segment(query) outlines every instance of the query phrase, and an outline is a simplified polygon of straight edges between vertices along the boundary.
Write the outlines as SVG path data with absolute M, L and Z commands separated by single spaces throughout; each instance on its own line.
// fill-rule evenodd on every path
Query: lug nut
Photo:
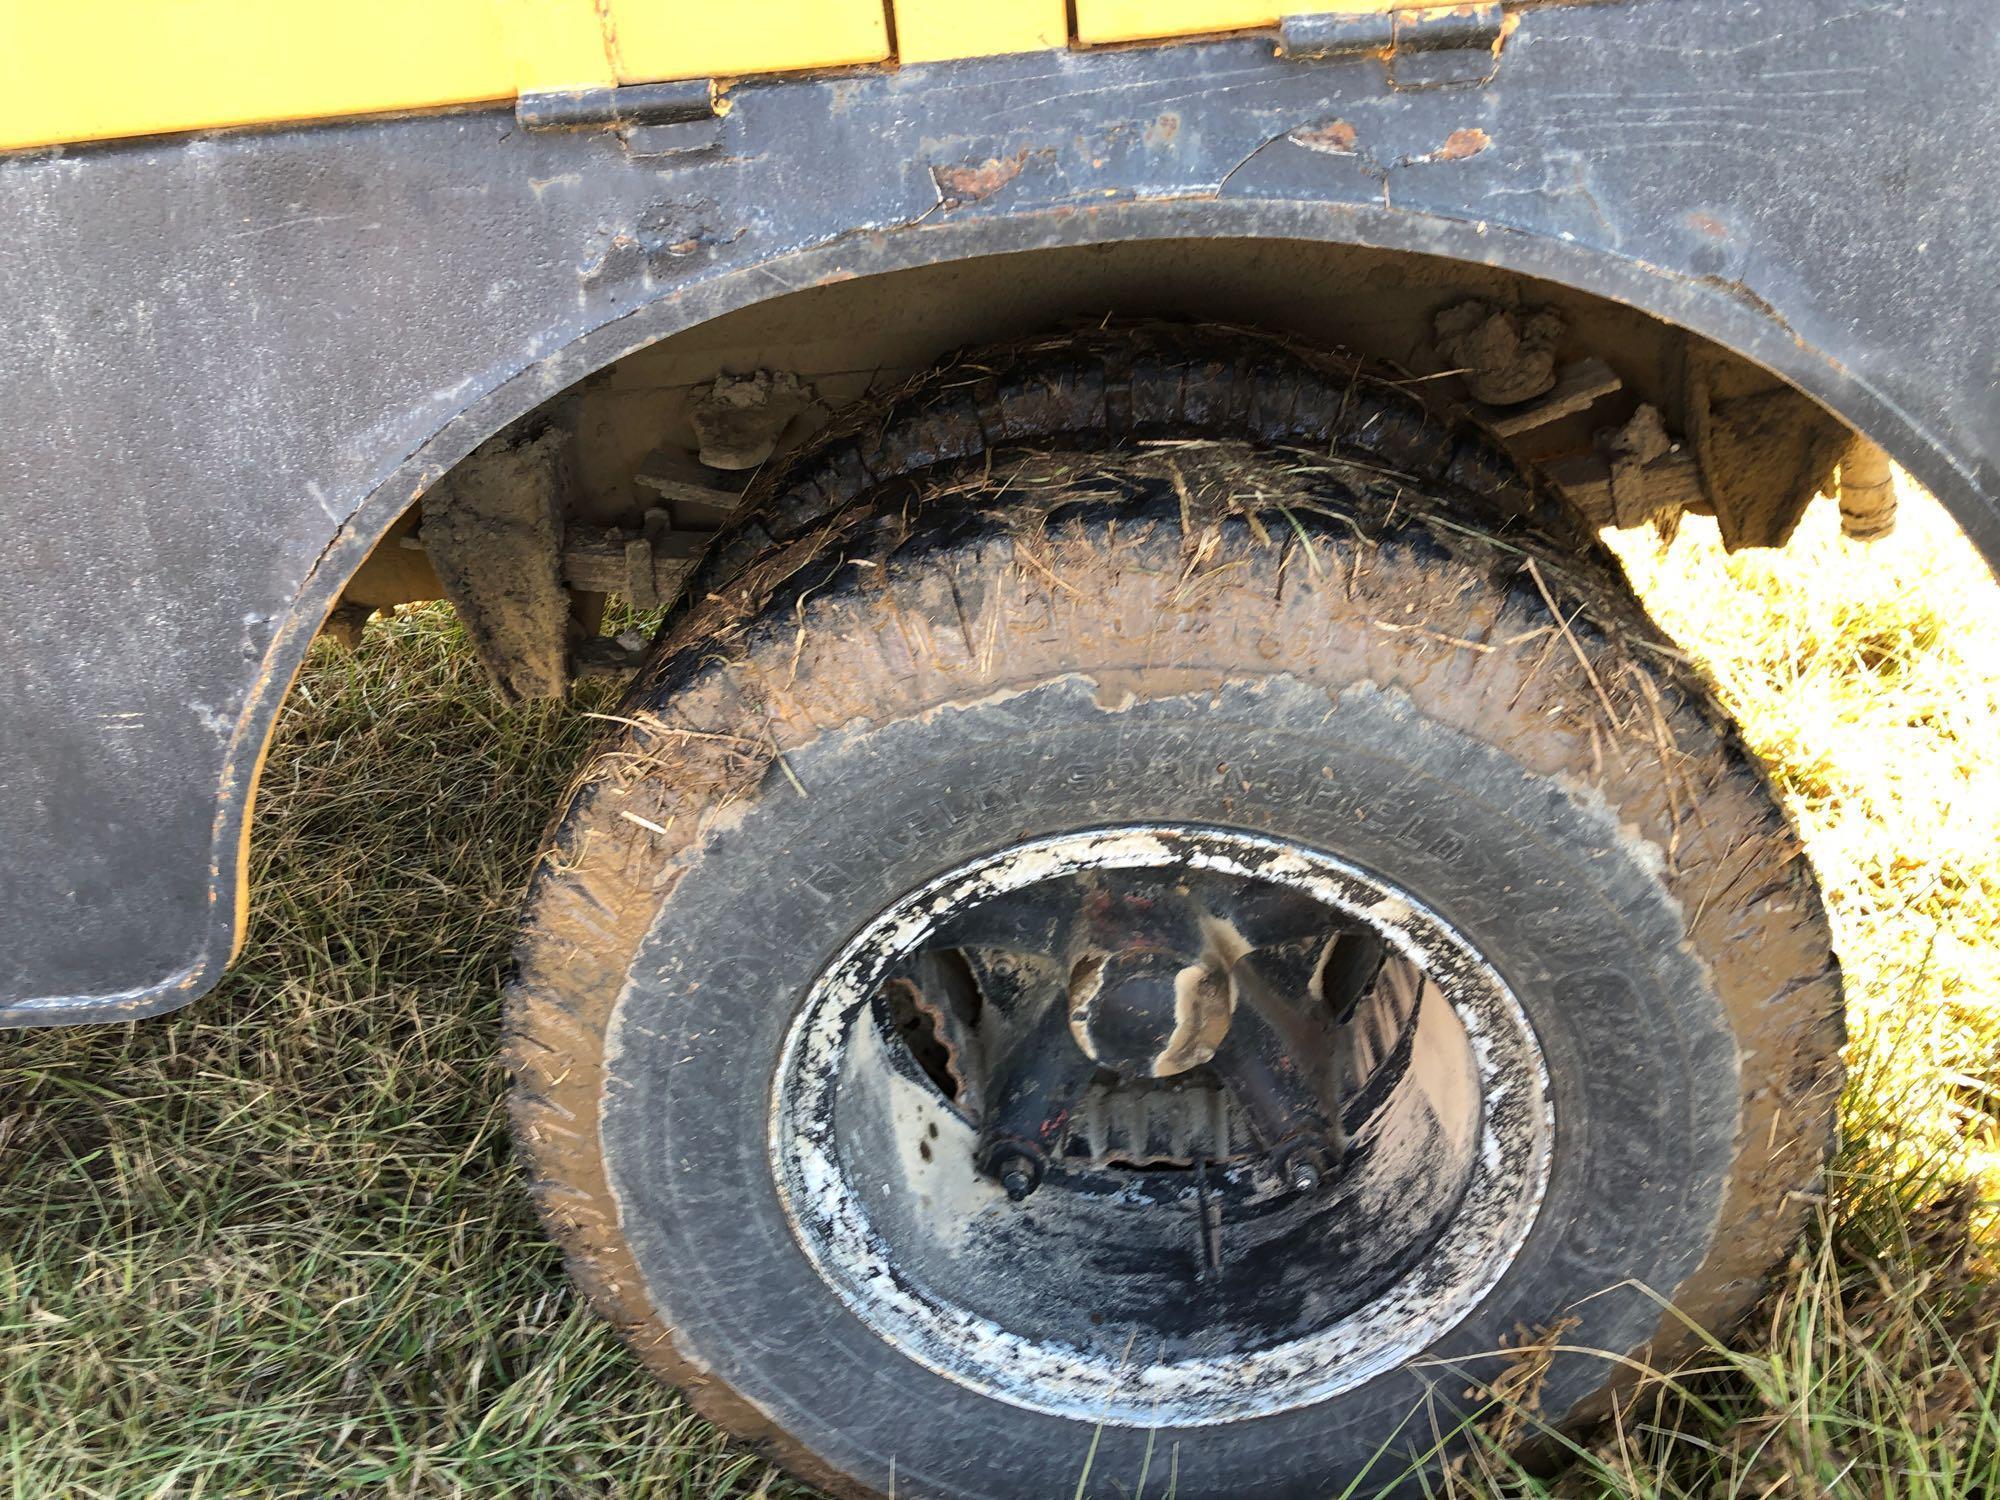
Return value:
M 1277 1167 L 1279 1174 L 1291 1189 L 1298 1192 L 1309 1193 L 1318 1189 L 1326 1179 L 1331 1167 L 1327 1153 L 1320 1145 L 1301 1142 L 1278 1158 Z
M 1019 1202 L 1034 1192 L 1039 1186 L 1044 1174 L 1044 1164 L 1034 1153 L 1018 1145 L 1003 1143 L 987 1148 L 978 1161 L 979 1170 L 1001 1185 L 1011 1200 Z

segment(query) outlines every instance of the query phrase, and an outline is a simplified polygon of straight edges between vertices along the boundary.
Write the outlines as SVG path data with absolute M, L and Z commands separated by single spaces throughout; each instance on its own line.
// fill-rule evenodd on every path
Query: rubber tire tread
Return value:
M 704 554 L 682 587 L 684 606 L 729 587 L 751 563 L 874 492 L 938 466 L 1010 446 L 1048 446 L 1081 439 L 1102 452 L 1175 439 L 1239 440 L 1269 447 L 1303 448 L 1454 486 L 1482 522 L 1502 529 L 1528 529 L 1571 547 L 1588 538 L 1573 508 L 1516 462 L 1496 438 L 1461 413 L 1428 404 L 1422 382 L 1402 381 L 1353 357 L 1256 329 L 1150 321 L 1112 324 L 961 351 L 932 369 L 850 408 L 755 478 L 739 511 Z
M 1718 1329 L 1744 1316 L 1802 1229 L 1832 1145 L 1842 1040 L 1839 976 L 1810 869 L 1764 778 L 1708 686 L 1650 623 L 1609 555 L 1541 511 L 1534 486 L 1516 473 L 1494 485 L 1488 444 L 1448 438 L 1399 391 L 1357 371 L 1334 383 L 1318 372 L 1300 389 L 1375 413 L 1390 450 L 1377 455 L 1341 419 L 1301 417 L 1302 395 L 1268 431 L 1350 433 L 1331 445 L 1379 478 L 1366 528 L 1306 521 L 1313 573 L 1287 562 L 1297 586 L 1377 590 L 1371 574 L 1442 554 L 1489 585 L 1437 600 L 1435 577 L 1419 581 L 1432 606 L 1418 631 L 1385 631 L 1364 670 L 1526 762 L 1585 781 L 1642 837 L 1681 856 L 1664 879 L 1691 913 L 1691 932 L 1738 1024 L 1745 1070 L 1740 1146 L 1723 1225 L 1708 1263 L 1680 1289 L 1681 1313 Z M 1002 408 L 1044 392 L 1044 412 L 1106 406 L 1101 390 L 1079 399 L 1075 386 L 1105 381 L 1097 355 L 1071 347 L 1017 382 L 961 363 L 936 388 L 906 391 L 881 429 L 832 433 L 776 487 L 757 557 L 727 565 L 728 584 L 695 595 L 656 645 L 608 739 L 584 770 L 533 879 L 506 1008 L 513 1120 L 536 1206 L 590 1300 L 653 1371 L 682 1389 L 702 1414 L 832 1494 L 872 1495 L 771 1424 L 761 1411 L 678 1352 L 624 1243 L 596 1133 L 609 1029 L 629 964 L 705 819 L 777 782 L 786 735 L 802 732 L 786 701 L 813 695 L 815 674 L 845 675 L 830 695 L 877 711 L 916 712 L 935 683 L 902 681 L 857 641 L 896 636 L 912 607 L 892 578 L 896 559 L 922 553 L 928 573 L 975 567 L 984 516 L 958 502 L 984 492 L 983 449 L 961 463 L 908 437 L 924 411 L 979 409 L 986 380 L 1012 391 Z M 1084 568 L 1120 514 L 1101 484 L 1084 495 L 1024 493 L 1006 500 L 1021 537 L 1084 537 L 1056 563 Z M 1171 363 L 1182 347 L 1165 336 L 1162 367 L 1180 371 L 1173 420 L 1241 424 L 1258 363 Z M 1262 609 L 1272 582 L 1262 570 L 1220 568 L 1207 578 L 1207 610 Z M 1468 689 L 1470 663 L 1489 669 L 1499 652 L 1521 683 L 1511 701 Z M 1045 589 L 1051 608 L 1090 593 L 1089 579 L 1069 571 L 1066 587 Z M 1680 1322 L 1666 1319 L 1652 1354 L 1663 1359 L 1687 1342 Z M 1127 388 L 1157 392 L 1173 382 L 1137 372 Z M 1214 382 L 1226 388 L 1189 406 L 1186 391 Z M 967 571 L 953 590 L 983 585 Z

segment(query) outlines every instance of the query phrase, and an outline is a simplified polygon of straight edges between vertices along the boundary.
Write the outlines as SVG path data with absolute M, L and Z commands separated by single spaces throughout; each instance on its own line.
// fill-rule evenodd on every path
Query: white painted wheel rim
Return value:
M 1555 1126 L 1546 1065 L 1527 1015 L 1499 975 L 1438 915 L 1381 879 L 1324 853 L 1265 836 L 1209 827 L 1150 825 L 1099 829 L 1029 841 L 955 868 L 894 903 L 865 926 L 821 972 L 790 1026 L 772 1092 L 769 1141 L 782 1203 L 800 1247 L 822 1280 L 857 1318 L 901 1353 L 954 1382 L 1019 1407 L 1111 1426 L 1205 1426 L 1265 1416 L 1326 1400 L 1413 1360 L 1473 1312 L 1513 1264 L 1529 1234 L 1547 1188 Z M 1260 1349 L 1153 1363 L 1131 1347 L 1112 1353 L 1026 1337 L 903 1276 L 841 1160 L 836 1093 L 873 995 L 892 964 L 924 943 L 950 912 L 1047 879 L 1089 870 L 1140 869 L 1175 865 L 1286 886 L 1372 927 L 1437 986 L 1461 1032 L 1478 1085 L 1476 1155 L 1451 1229 L 1418 1262 L 1369 1303 L 1303 1336 Z M 1006 1201 L 992 1186 L 991 1207 Z

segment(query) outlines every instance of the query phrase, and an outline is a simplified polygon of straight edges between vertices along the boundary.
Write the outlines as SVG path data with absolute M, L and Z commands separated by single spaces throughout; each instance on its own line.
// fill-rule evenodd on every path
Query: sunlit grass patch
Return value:
M 1850 1073 L 1843 1105 L 1845 1140 L 1817 1234 L 1801 1248 L 1753 1323 L 1686 1370 L 1652 1374 L 1592 1442 L 1562 1447 L 1568 1461 L 1553 1478 L 1530 1477 L 1492 1451 L 1461 1472 L 1460 1489 L 1566 1495 L 1951 1497 L 2000 1494 L 2000 1286 L 1995 1280 L 2000 1242 L 2000 588 L 1933 501 L 1907 489 L 1897 536 L 1865 545 L 1842 540 L 1830 505 L 1818 508 L 1785 553 L 1723 554 L 1712 523 L 1690 522 L 1672 547 L 1626 536 L 1618 549 L 1656 616 L 1706 667 L 1786 800 L 1821 878 L 1848 987 Z
M 1770 765 L 1822 881 L 1848 988 L 1851 1081 L 1846 1101 L 1848 1178 L 1969 1180 L 1987 1228 L 2000 1201 L 2000 588 L 1934 501 L 1906 489 L 1901 527 L 1892 538 L 1867 544 L 1843 540 L 1830 505 L 1817 506 L 1786 551 L 1723 555 L 1710 522 L 1690 522 L 1669 550 L 1636 536 L 1621 547 L 1629 569 L 1660 621 L 1707 666 L 1751 745 Z

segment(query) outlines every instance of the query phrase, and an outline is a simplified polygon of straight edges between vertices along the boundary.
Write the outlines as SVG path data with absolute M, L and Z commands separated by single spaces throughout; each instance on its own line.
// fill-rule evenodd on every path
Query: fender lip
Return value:
M 213 989 L 243 944 L 248 901 L 247 856 L 256 781 L 282 703 L 322 620 L 353 573 L 388 528 L 440 476 L 481 441 L 567 386 L 643 347 L 736 309 L 828 280 L 1007 252 L 991 241 L 1013 240 L 1012 249 L 1072 244 L 1064 210 L 1036 214 L 905 228 L 862 240 L 841 240 L 737 269 L 698 286 L 668 291 L 514 373 L 468 403 L 349 513 L 302 583 L 272 641 L 237 722 L 217 793 L 207 924 L 194 960 L 155 983 L 106 994 L 39 998 L 0 1005 L 0 1030 L 143 1020 L 181 1009 Z M 1724 289 L 1650 264 L 1491 225 L 1413 211 L 1335 203 L 1248 199 L 1199 202 L 1165 198 L 1133 200 L 1096 211 L 1097 240 L 1188 237 L 1179 222 L 1202 210 L 1242 226 L 1272 217 L 1291 227 L 1303 220 L 1332 220 L 1316 238 L 1324 242 L 1542 268 L 1532 273 L 1632 303 L 1764 363 L 1877 440 L 1937 490 L 1961 526 L 1971 519 L 1965 501 L 1979 494 L 1969 475 L 1906 414 L 1843 366 Z M 2000 535 L 1985 538 L 1966 528 L 1988 560 L 2000 557 Z M 1452 255 L 1440 247 L 1465 238 L 1485 253 Z M 1039 221 L 1048 231 L 1022 246 L 1020 230 Z M 1537 253 L 1495 256 L 1495 240 Z M 746 283 L 765 292 L 738 300 L 731 292 Z M 1650 281 L 1665 292 L 1647 298 L 1635 284 Z M 1550 269 L 1550 262 L 1571 263 L 1568 275 Z M 1662 303 L 1682 309 L 1678 317 L 1658 311 Z
M 0 1029 L 44 1028 L 76 1024 L 103 1024 L 150 1019 L 183 1008 L 213 988 L 220 975 L 215 964 L 205 956 L 192 965 L 156 983 L 117 993 L 79 997 L 57 996 L 16 1002 L 0 1009 Z
M 239 955 L 247 937 L 250 899 L 249 865 L 251 824 L 258 788 L 275 729 L 277 712 L 303 665 L 306 648 L 340 594 L 336 587 L 316 615 L 291 611 L 275 635 L 265 663 L 233 731 L 217 795 L 208 890 L 208 918 L 195 959 L 159 981 L 120 991 L 84 996 L 53 996 L 0 1003 L 0 1031 L 149 1020 L 184 1008 L 213 990 Z M 303 628 L 303 635 L 288 669 L 280 678 L 274 669 L 282 650 Z M 255 736 L 245 779 L 239 752 Z M 234 891 L 226 915 L 221 915 L 223 890 Z M 268 692 L 272 682 L 284 683 L 274 697 Z

